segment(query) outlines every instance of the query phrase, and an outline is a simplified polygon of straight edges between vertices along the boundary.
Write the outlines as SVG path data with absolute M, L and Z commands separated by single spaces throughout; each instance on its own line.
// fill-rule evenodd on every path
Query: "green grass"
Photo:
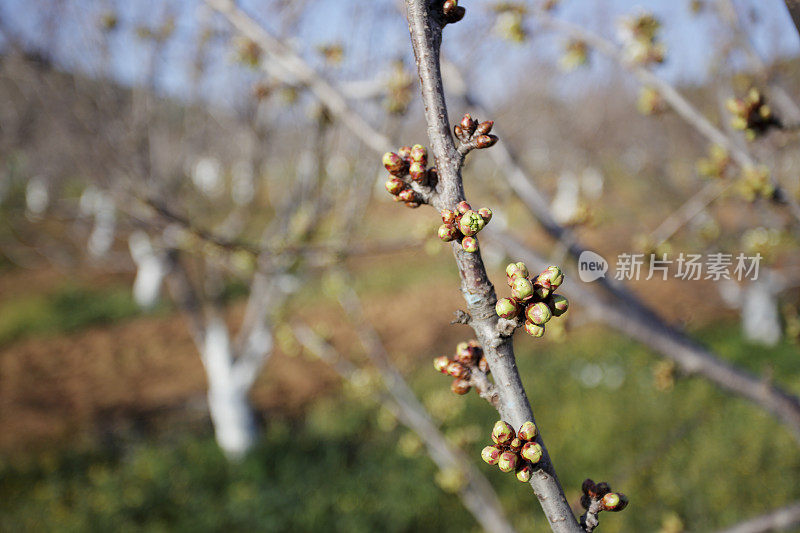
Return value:
M 94 325 L 111 323 L 137 315 L 140 311 L 132 298 L 130 286 L 119 286 L 101 289 L 94 289 L 69 285 L 61 288 L 52 293 L 9 300 L 0 303 L 0 345 L 32 335 L 52 335 L 70 332 Z

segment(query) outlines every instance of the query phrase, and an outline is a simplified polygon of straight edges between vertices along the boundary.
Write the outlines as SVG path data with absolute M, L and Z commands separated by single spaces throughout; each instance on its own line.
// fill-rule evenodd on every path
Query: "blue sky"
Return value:
M 188 92 L 197 40 L 204 27 L 226 28 L 226 24 L 203 8 L 201 0 L 127 0 L 61 0 L 57 21 L 46 22 L 60 0 L 0 0 L 0 13 L 6 26 L 35 46 L 57 48 L 56 58 L 66 68 L 96 73 L 102 70 L 97 49 L 100 41 L 96 21 L 109 9 L 117 12 L 121 23 L 110 42 L 111 76 L 129 85 L 142 81 L 151 45 L 135 36 L 134 27 L 155 25 L 167 12 L 175 15 L 176 31 L 159 66 L 159 88 L 171 94 L 184 95 Z M 323 66 L 314 50 L 317 45 L 333 42 L 343 43 L 349 59 L 331 75 L 344 79 L 364 79 L 385 66 L 391 58 L 411 58 L 407 27 L 395 0 L 312 0 L 296 26 L 286 29 L 277 7 L 278 0 L 241 0 L 241 5 L 273 32 L 282 32 L 311 62 Z M 686 0 L 565 0 L 557 15 L 613 37 L 615 21 L 621 16 L 643 8 L 659 15 L 664 23 L 663 38 L 668 47 L 668 60 L 657 72 L 673 82 L 703 80 L 722 30 L 712 14 L 691 15 Z M 465 21 L 448 29 L 444 49 L 458 63 L 471 65 L 471 71 L 483 74 L 483 89 L 500 95 L 530 75 L 532 62 L 556 60 L 563 39 L 555 35 L 540 36 L 534 30 L 534 40 L 519 46 L 497 39 L 488 32 L 492 21 L 491 2 L 462 0 L 468 11 Z M 756 22 L 749 26 L 750 34 L 763 57 L 792 56 L 800 53 L 800 41 L 781 0 L 734 0 L 741 14 L 754 14 Z M 258 76 L 232 64 L 233 51 L 220 43 L 209 50 L 210 75 L 202 87 L 205 96 L 224 105 L 234 103 Z M 577 87 L 586 86 L 587 80 L 609 75 L 609 71 L 600 60 L 586 73 L 570 75 L 564 83 Z M 474 36 L 489 34 L 481 43 Z

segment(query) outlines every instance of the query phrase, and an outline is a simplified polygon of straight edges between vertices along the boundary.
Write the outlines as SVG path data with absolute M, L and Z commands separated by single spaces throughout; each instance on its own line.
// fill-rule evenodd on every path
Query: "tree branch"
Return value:
M 423 0 L 406 0 L 407 13 L 412 43 L 418 68 L 430 144 L 439 174 L 438 192 L 433 204 L 438 210 L 454 208 L 464 198 L 463 185 L 460 173 L 460 157 L 451 135 L 444 95 L 439 58 L 443 22 L 431 14 L 429 1 Z M 466 253 L 459 244 L 453 243 L 453 250 L 461 279 L 462 291 L 472 318 L 470 322 L 482 346 L 498 389 L 500 400 L 500 413 L 503 419 L 516 427 L 529 420 L 535 420 L 516 366 L 511 337 L 500 337 L 496 329 L 498 317 L 494 309 L 496 298 L 494 288 L 489 280 L 479 252 Z M 554 532 L 577 532 L 582 531 L 567 502 L 548 453 L 539 434 L 537 440 L 543 447 L 543 459 L 530 481 Z
M 723 530 L 717 533 L 764 533 L 776 531 L 783 531 L 800 524 L 800 501 L 782 508 L 778 509 Z

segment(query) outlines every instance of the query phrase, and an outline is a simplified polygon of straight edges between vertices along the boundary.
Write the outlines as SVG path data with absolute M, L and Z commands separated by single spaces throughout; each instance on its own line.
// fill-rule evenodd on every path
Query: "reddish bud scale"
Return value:
M 496 422 L 492 431 L 492 439 L 497 444 L 503 445 L 511 442 L 516 437 L 513 428 L 506 422 L 501 420 Z
M 501 453 L 502 453 L 500 449 L 494 446 L 487 446 L 482 450 L 481 455 L 482 459 L 487 463 L 491 465 L 495 465 L 498 463 Z
M 534 289 L 535 295 L 538 299 L 542 300 L 548 297 L 551 292 L 551 286 L 548 280 L 543 280 L 538 279 L 534 283 Z
M 493 215 L 491 209 L 485 207 L 478 210 L 478 214 L 483 218 L 485 223 L 488 223 L 491 219 Z
M 460 363 L 453 361 L 448 364 L 448 366 L 446 370 L 448 375 L 458 379 L 465 379 L 469 377 L 469 369 Z
M 412 161 L 420 163 L 423 167 L 427 165 L 427 151 L 425 147 L 419 144 L 415 144 L 412 148 L 410 152 L 410 157 Z
M 519 461 L 518 456 L 515 452 L 510 451 L 502 452 L 498 461 L 498 466 L 501 471 L 506 472 L 511 472 L 515 470 Z
M 424 181 L 427 176 L 427 173 L 424 164 L 420 162 L 414 161 L 409 165 L 408 172 L 412 180 L 419 182 Z
M 442 241 L 447 242 L 451 241 L 455 239 L 459 236 L 459 232 L 453 225 L 444 224 L 439 227 L 438 232 L 438 236 Z
M 415 201 L 413 202 L 407 202 L 409 201 L 405 202 L 406 207 L 412 208 L 416 208 L 420 207 L 421 204 L 420 203 Z
M 398 155 L 405 160 L 409 162 L 411 161 L 411 154 L 412 148 L 408 146 L 402 146 L 398 151 Z
M 488 134 L 491 130 L 493 126 L 493 121 L 484 121 L 477 126 L 475 132 L 479 135 L 483 135 Z
M 456 219 L 456 213 L 449 209 L 445 209 L 441 211 L 442 220 L 444 224 L 453 224 Z
M 457 138 L 462 141 L 466 141 L 466 137 L 462 128 L 460 125 L 455 125 L 454 128 L 454 133 Z
M 526 441 L 532 441 L 536 436 L 538 432 L 537 428 L 534 423 L 530 421 L 527 421 L 521 425 L 518 433 L 518 437 Z
M 485 357 L 481 357 L 478 363 L 478 367 L 481 372 L 485 373 L 489 373 L 490 369 L 489 366 L 488 361 Z
M 471 386 L 468 380 L 462 379 L 455 379 L 451 384 L 451 391 L 458 395 L 462 395 L 466 394 L 471 390 Z
M 443 374 L 447 374 L 447 368 L 451 361 L 447 356 L 439 356 L 433 360 L 433 364 L 435 369 Z
M 543 336 L 545 332 L 544 326 L 538 325 L 526 320 L 524 324 L 524 328 L 525 332 L 534 337 L 539 338 Z
M 393 178 L 388 180 L 385 185 L 388 192 L 396 197 L 405 187 L 405 183 L 401 180 L 397 178 Z
M 511 291 L 511 298 L 519 303 L 527 302 L 534 294 L 534 288 L 532 283 L 529 279 L 522 277 L 516 277 L 512 280 Z
M 517 470 L 516 474 L 516 478 L 521 482 L 526 483 L 530 481 L 533 472 L 533 468 L 531 464 L 526 462 L 521 465 Z
M 557 294 L 553 294 L 548 302 L 552 312 L 554 316 L 558 317 L 564 314 L 568 309 L 569 304 L 568 300 L 564 296 Z
M 479 356 L 478 351 L 474 348 L 470 346 L 466 346 L 463 350 L 458 350 L 455 355 L 455 360 L 460 363 L 469 366 L 473 365 L 477 360 Z
M 494 135 L 488 134 L 490 135 L 480 135 L 475 138 L 475 143 L 478 149 L 488 148 L 494 145 L 498 141 L 498 137 Z
M 540 444 L 533 442 L 527 442 L 522 448 L 520 454 L 523 458 L 529 461 L 533 464 L 538 463 L 541 459 L 543 454 L 543 450 Z
M 497 301 L 496 307 L 496 311 L 497 315 L 501 317 L 506 319 L 510 319 L 516 317 L 519 313 L 520 309 L 518 305 L 510 298 L 503 298 Z
M 417 196 L 415 192 L 410 188 L 406 188 L 398 194 L 398 198 L 405 202 L 417 202 Z
M 388 152 L 384 154 L 382 161 L 386 169 L 394 176 L 401 177 L 406 174 L 407 165 L 406 161 L 397 154 L 393 152 Z
M 458 213 L 463 215 L 465 213 L 471 210 L 471 208 L 470 204 L 465 201 L 460 201 L 457 205 L 456 209 Z
M 462 239 L 461 244 L 464 251 L 471 253 L 475 253 L 479 249 L 478 245 L 478 241 L 474 237 L 468 236 Z
M 477 127 L 476 121 L 472 119 L 471 115 L 465 114 L 460 123 L 461 128 L 470 136 L 474 133 Z

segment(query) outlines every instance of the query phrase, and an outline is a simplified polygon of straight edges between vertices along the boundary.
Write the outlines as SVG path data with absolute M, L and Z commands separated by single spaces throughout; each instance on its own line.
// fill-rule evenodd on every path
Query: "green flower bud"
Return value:
M 496 307 L 496 311 L 497 315 L 503 318 L 509 319 L 513 318 L 517 316 L 520 310 L 517 304 L 510 298 L 503 298 L 497 301 Z
M 515 470 L 517 466 L 518 461 L 518 457 L 516 453 L 511 451 L 502 452 L 498 461 L 498 465 L 499 469 L 503 472 L 511 472 Z
M 463 213 L 459 221 L 459 230 L 466 236 L 471 236 L 476 234 L 484 228 L 485 222 L 483 218 L 477 213 L 471 210 Z
M 541 459 L 543 454 L 543 450 L 540 444 L 533 442 L 527 442 L 522 448 L 520 453 L 523 458 L 529 461 L 533 464 L 538 463 Z
M 451 391 L 459 395 L 463 395 L 468 393 L 471 388 L 469 381 L 462 379 L 455 379 L 451 384 Z
M 476 134 L 483 135 L 488 134 L 491 130 L 493 126 L 493 121 L 485 121 L 481 123 L 476 127 Z
M 564 277 L 561 269 L 557 266 L 550 266 L 546 269 L 538 276 L 537 281 L 539 281 L 543 284 L 545 280 L 549 282 L 552 289 L 554 290 L 558 288 L 563 282 Z
M 528 270 L 525 264 L 520 262 L 509 264 L 506 269 L 506 273 L 509 278 L 521 277 L 528 278 L 529 274 Z
M 427 175 L 425 166 L 422 162 L 413 161 L 408 168 L 408 172 L 412 180 L 419 182 L 424 181 Z
M 513 428 L 506 422 L 501 420 L 496 422 L 492 431 L 492 439 L 497 444 L 504 445 L 512 441 L 515 437 Z
M 543 302 L 536 302 L 527 306 L 525 313 L 526 318 L 531 322 L 539 326 L 543 325 L 551 319 L 552 313 L 549 307 Z
M 467 252 L 472 253 L 477 252 L 478 248 L 478 240 L 471 236 L 467 236 L 462 239 L 461 244 L 462 248 Z
M 472 118 L 470 114 L 465 114 L 460 123 L 461 128 L 470 136 L 476 131 L 477 126 L 477 122 Z
M 519 481 L 525 483 L 529 482 L 532 476 L 533 471 L 533 467 L 528 463 L 524 463 L 521 467 L 517 469 L 516 476 Z
M 480 149 L 491 147 L 499 140 L 497 136 L 493 135 L 479 135 L 475 140 L 476 147 Z
M 405 187 L 405 183 L 401 180 L 397 178 L 392 178 L 387 181 L 385 185 L 388 192 L 393 195 L 398 195 Z
M 550 307 L 554 316 L 558 317 L 564 314 L 568 309 L 569 303 L 567 298 L 559 294 L 553 294 L 550 300 Z
M 382 161 L 386 169 L 393 175 L 400 177 L 406 174 L 407 167 L 407 163 L 397 154 L 393 152 L 388 152 L 383 155 Z
M 469 369 L 460 363 L 451 360 L 446 369 L 446 373 L 451 376 L 458 379 L 465 379 L 469 377 Z
M 438 357 L 434 359 L 433 363 L 436 370 L 442 373 L 447 373 L 447 368 L 451 361 L 448 357 L 443 355 Z
M 427 151 L 425 147 L 419 144 L 415 144 L 411 149 L 410 153 L 410 157 L 412 161 L 421 163 L 423 167 L 427 165 Z
M 457 204 L 457 208 L 456 209 L 459 214 L 463 214 L 471 210 L 471 208 L 470 204 L 465 201 L 462 201 Z
M 628 499 L 624 494 L 620 493 L 609 492 L 603 496 L 601 503 L 603 509 L 607 511 L 617 512 L 622 510 L 628 505 Z
M 444 224 L 439 227 L 438 232 L 438 236 L 442 241 L 447 242 L 454 240 L 458 236 L 459 232 L 455 227 L 451 225 Z
M 483 219 L 485 223 L 488 223 L 491 219 L 493 215 L 491 209 L 485 207 L 480 209 L 479 208 L 478 213 Z
M 482 450 L 481 455 L 482 459 L 487 463 L 491 465 L 496 465 L 500 458 L 501 453 L 502 453 L 500 449 L 494 446 L 487 446 Z
M 551 287 L 549 281 L 545 280 L 544 283 L 537 279 L 534 283 L 534 293 L 537 299 L 543 300 L 549 296 L 551 292 Z
M 405 160 L 410 163 L 411 161 L 411 154 L 412 148 L 408 146 L 402 146 L 398 151 L 398 155 Z
M 519 452 L 522 447 L 524 443 L 524 441 L 518 437 L 514 437 L 516 438 L 512 439 L 508 446 L 510 450 L 515 452 Z
M 441 211 L 442 220 L 444 224 L 453 224 L 456 219 L 456 213 L 449 209 L 445 209 Z
M 518 436 L 525 441 L 529 441 L 533 440 L 536 436 L 538 432 L 536 425 L 531 421 L 527 421 L 523 423 L 518 432 Z
M 544 326 L 537 325 L 530 321 L 526 321 L 523 326 L 526 333 L 536 338 L 539 338 L 543 336 L 545 332 Z
M 516 301 L 520 303 L 527 301 L 533 296 L 534 292 L 533 284 L 529 279 L 522 277 L 515 277 L 512 282 L 511 289 L 511 297 Z

